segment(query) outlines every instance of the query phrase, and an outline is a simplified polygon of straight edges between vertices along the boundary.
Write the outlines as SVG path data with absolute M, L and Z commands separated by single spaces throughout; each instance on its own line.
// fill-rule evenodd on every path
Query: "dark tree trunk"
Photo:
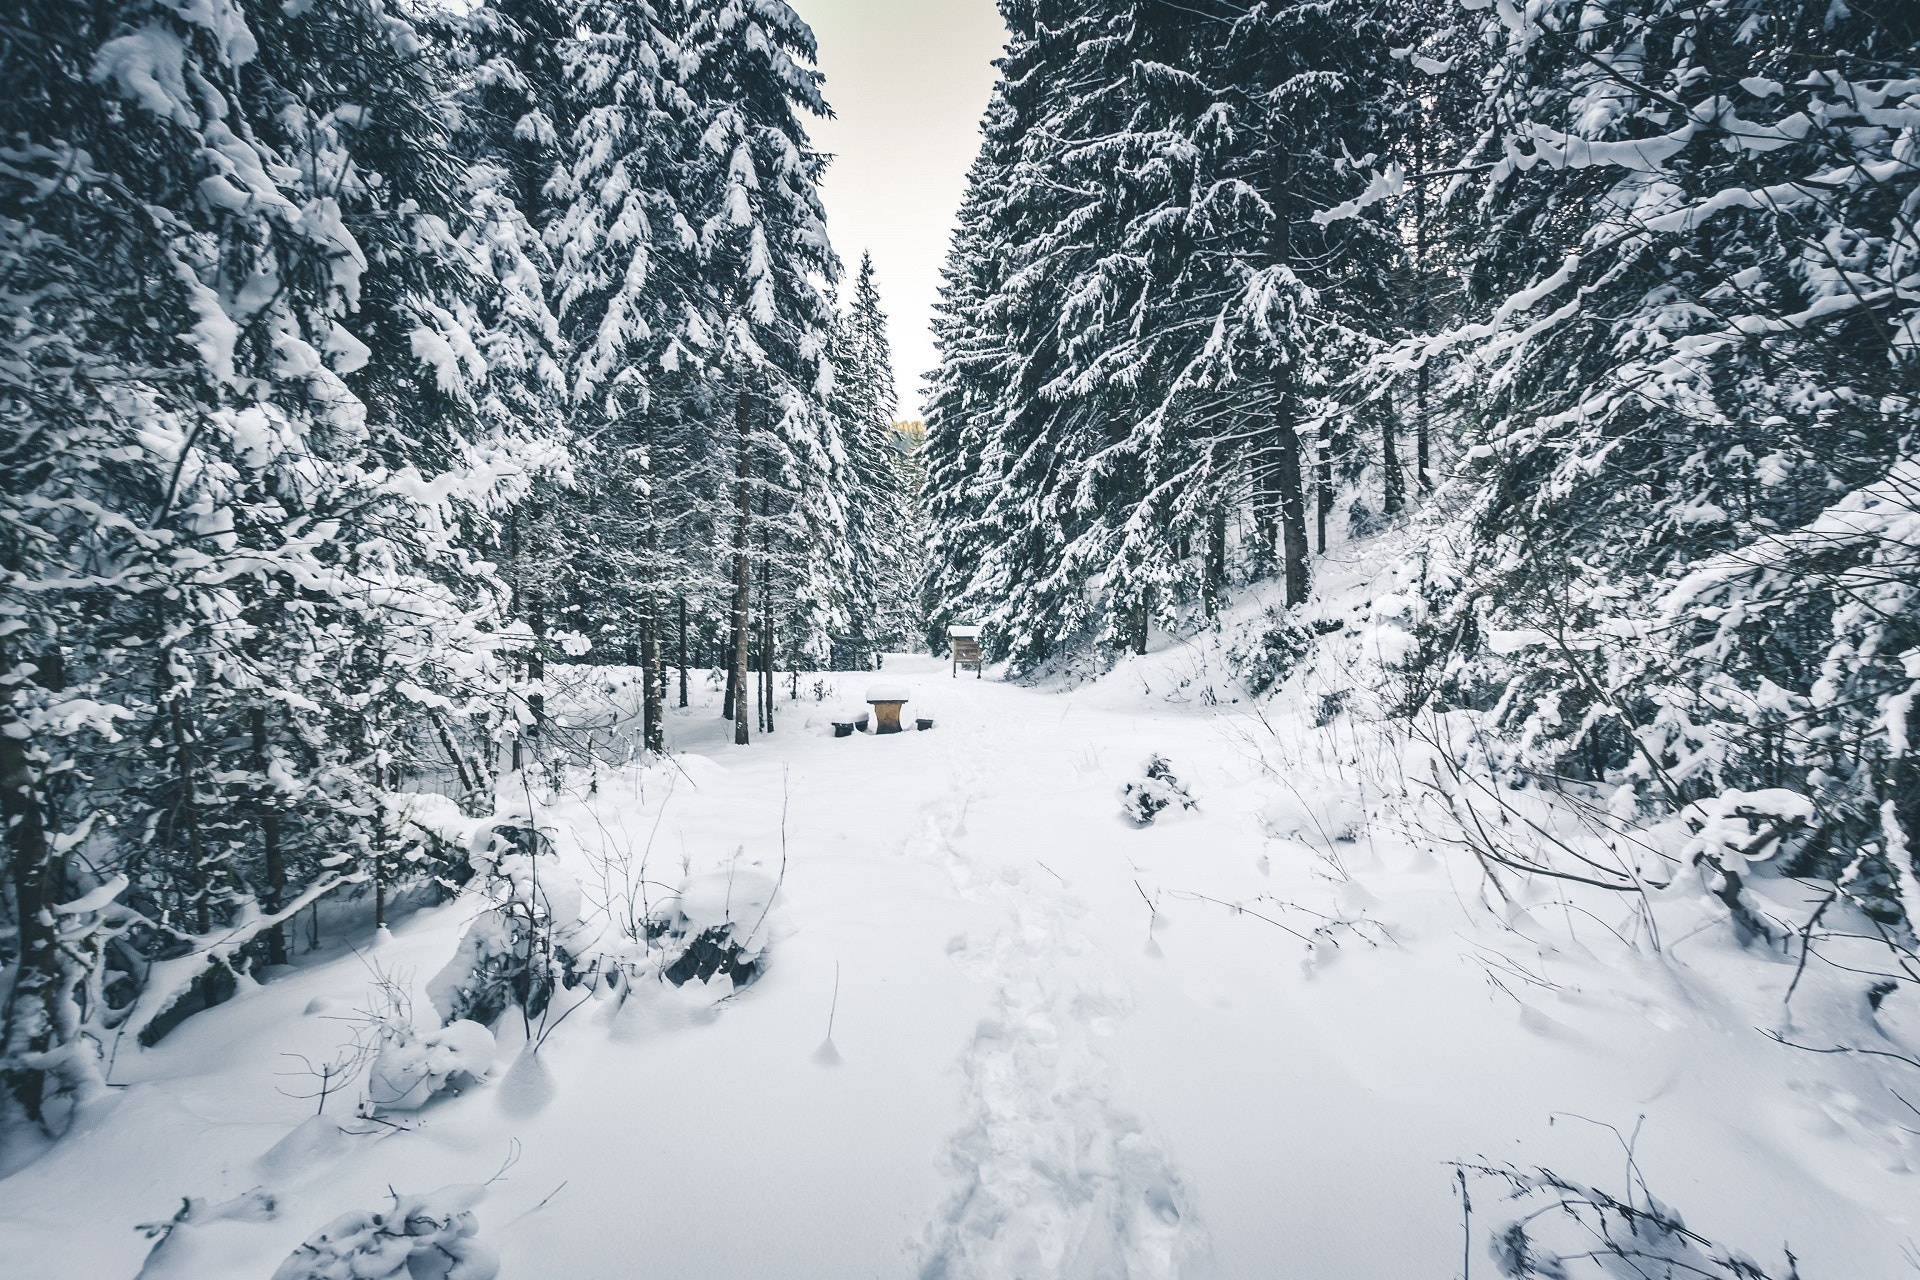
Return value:
M 64 866 L 47 839 L 40 787 L 41 778 L 25 736 L 16 736 L 20 726 L 10 690 L 0 696 L 0 820 L 3 824 L 19 927 L 17 965 L 6 1008 L 0 1010 L 0 1051 L 9 1056 L 53 1049 L 62 971 L 53 908 L 63 897 Z M 44 1071 L 20 1067 L 10 1072 L 6 1082 L 30 1119 L 43 1124 Z M 0 644 L 0 671 L 12 668 L 12 656 Z
M 189 878 L 195 889 L 194 906 L 197 931 L 206 935 L 212 928 L 211 901 L 213 878 L 206 858 L 195 791 L 196 776 L 193 737 L 186 710 L 184 693 L 176 687 L 167 651 L 160 655 L 156 673 L 160 696 L 165 700 L 168 726 L 172 739 L 175 782 L 178 792 L 171 823 L 173 836 L 184 839 L 189 863 Z
M 644 672 L 644 712 L 645 740 L 647 749 L 657 754 L 665 751 L 664 729 L 665 675 L 662 660 L 661 628 L 657 610 L 658 598 L 649 598 L 647 622 L 642 644 Z
M 1381 448 L 1383 479 L 1383 511 L 1389 515 L 1397 514 L 1405 507 L 1406 483 L 1399 457 L 1395 415 L 1390 411 L 1383 411 L 1381 417 Z
M 678 650 L 677 654 L 679 673 L 678 706 L 683 709 L 689 707 L 688 636 L 688 616 L 685 598 L 681 596 L 678 600 Z
M 1427 259 L 1427 226 L 1425 182 L 1415 182 L 1414 186 L 1415 206 L 1415 236 L 1414 259 L 1417 284 L 1415 321 L 1419 334 L 1430 334 L 1432 321 L 1431 282 Z M 1431 490 L 1428 405 L 1429 375 L 1427 361 L 1424 356 L 1416 375 L 1416 483 L 1422 494 Z M 1415 172 L 1425 172 L 1427 162 L 1424 149 L 1424 134 L 1420 114 L 1416 112 L 1413 118 L 1413 139 Z
M 1430 472 L 1430 452 L 1428 420 L 1429 369 L 1424 360 L 1416 374 L 1416 483 L 1421 492 L 1428 492 L 1433 488 Z
M 1209 517 L 1206 551 L 1203 566 L 1203 598 L 1206 614 L 1210 618 L 1217 615 L 1224 593 L 1226 570 L 1226 512 L 1223 499 L 1216 498 L 1214 507 Z
M 763 732 L 772 733 L 773 696 L 771 676 L 772 666 L 772 608 L 769 503 L 769 493 L 763 477 L 760 504 L 761 525 L 760 620 L 758 631 L 759 652 L 756 673 L 756 702 L 757 722 Z
M 266 710 L 256 706 L 250 713 L 251 742 L 254 768 L 261 776 L 259 796 L 260 820 L 266 879 L 262 905 L 269 914 L 278 913 L 283 906 L 287 881 L 281 838 L 280 813 L 272 798 L 272 789 L 267 780 L 268 764 Z M 266 932 L 269 964 L 280 965 L 288 964 L 288 947 L 285 924 L 276 924 Z M 464 763 L 454 752 L 449 742 L 448 749 L 465 795 L 471 796 L 472 788 Z M 444 724 L 436 714 L 435 721 L 446 739 Z
M 1270 443 L 1257 457 L 1253 499 L 1253 509 L 1256 557 L 1263 571 L 1276 561 L 1279 539 L 1280 483 L 1277 463 L 1274 454 L 1278 446 Z
M 726 671 L 726 682 L 723 700 L 723 720 L 730 721 L 734 719 L 734 711 L 737 694 L 737 672 L 729 657 L 732 651 L 731 632 L 722 632 L 719 637 L 722 647 L 718 656 L 720 660 L 715 666 L 724 666 Z
M 763 611 L 764 615 L 762 645 L 762 679 L 764 706 L 764 731 L 770 734 L 774 732 L 775 703 L 776 699 L 775 676 L 776 669 L 775 652 L 775 629 L 771 611 L 764 602 L 769 596 L 763 591 Z
M 1317 442 L 1317 453 L 1315 469 L 1316 485 L 1317 551 L 1324 556 L 1327 549 L 1327 532 L 1334 499 L 1329 441 L 1323 431 Z
M 529 622 L 535 640 L 528 654 L 528 677 L 533 686 L 528 695 L 529 723 L 526 736 L 537 742 L 541 734 L 544 715 L 544 695 L 540 687 L 544 679 L 545 670 L 543 647 L 546 630 L 543 602 L 539 596 L 531 595 L 528 602 Z
M 735 593 L 733 603 L 734 648 L 733 667 L 735 743 L 743 746 L 750 742 L 746 697 L 751 618 L 750 611 L 752 588 L 751 559 L 752 491 L 751 406 L 748 392 L 743 387 L 737 407 L 738 453 L 736 483 L 737 520 L 734 543 Z
M 1308 550 L 1302 468 L 1302 449 L 1294 418 L 1294 407 L 1290 396 L 1283 396 L 1278 413 L 1278 464 L 1276 468 L 1287 605 L 1292 608 L 1305 602 L 1309 591 Z

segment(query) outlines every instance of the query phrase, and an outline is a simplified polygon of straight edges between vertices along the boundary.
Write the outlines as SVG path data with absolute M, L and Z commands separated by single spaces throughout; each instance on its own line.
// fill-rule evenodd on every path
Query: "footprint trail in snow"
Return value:
M 1188 1196 L 1159 1140 L 1110 1098 L 1107 1064 L 1092 1045 L 1129 1007 L 1128 991 L 1103 965 L 1073 920 L 1085 910 L 1063 885 L 1042 874 L 981 867 L 957 847 L 958 823 L 931 815 L 914 842 L 917 852 L 941 861 L 964 897 L 993 907 L 1006 921 L 990 939 L 955 938 L 948 947 L 965 973 L 995 990 L 996 1009 L 978 1026 L 964 1061 L 970 1104 L 968 1119 L 952 1140 L 946 1157 L 958 1184 L 921 1244 L 920 1280 L 1173 1280 L 1200 1247 Z

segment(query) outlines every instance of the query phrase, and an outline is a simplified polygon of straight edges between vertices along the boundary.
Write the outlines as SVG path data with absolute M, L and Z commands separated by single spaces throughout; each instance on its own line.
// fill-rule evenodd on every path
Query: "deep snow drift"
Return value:
M 470 897 L 414 911 L 376 942 L 327 917 L 320 949 L 225 1005 L 189 1020 L 154 1049 L 110 1045 L 116 1100 L 0 1185 L 0 1254 L 7 1277 L 258 1279 L 326 1274 L 327 1259 L 380 1257 L 427 1275 L 527 1277 L 1335 1277 L 1374 1280 L 1497 1274 L 1488 1238 L 1524 1211 L 1499 1179 L 1468 1173 L 1469 1222 L 1456 1165 L 1541 1167 L 1626 1200 L 1650 1190 L 1704 1237 L 1744 1250 L 1777 1276 L 1791 1247 L 1807 1280 L 1913 1275 L 1919 1116 L 1901 1110 L 1897 1063 L 1800 1050 L 1912 1033 L 1911 1011 L 1874 1011 L 1835 966 L 1810 965 L 1788 1007 L 1797 953 L 1743 945 L 1696 874 L 1630 896 L 1546 881 L 1489 892 L 1479 862 L 1449 838 L 1469 784 L 1435 767 L 1432 748 L 1371 720 L 1366 687 L 1394 644 L 1395 586 L 1351 565 L 1321 611 L 1343 625 L 1279 696 L 1256 703 L 1229 678 L 1220 653 L 1262 618 L 1252 600 L 1218 638 L 1166 645 L 1089 685 L 1041 689 L 951 676 L 938 659 L 890 657 L 883 676 L 805 675 L 771 735 L 734 748 L 698 678 L 695 708 L 673 714 L 669 761 L 569 771 L 565 795 L 526 789 L 594 928 L 611 938 L 621 913 L 677 910 L 691 926 L 746 922 L 764 975 L 736 993 L 730 979 L 561 990 L 544 1017 L 419 1041 L 317 1105 L 315 1072 L 398 1003 L 424 1036 L 439 1035 L 430 986 L 480 909 Z M 935 729 L 834 738 L 831 722 L 881 679 Z M 1485 821 L 1579 837 L 1580 824 L 1537 796 L 1474 809 Z M 573 671 L 568 706 L 634 709 L 623 671 Z M 1792 883 L 1759 883 L 1760 900 L 1803 913 Z M 1144 825 L 1122 789 L 1150 782 L 1158 800 Z M 406 1108 L 363 1105 L 377 1088 L 418 1091 Z

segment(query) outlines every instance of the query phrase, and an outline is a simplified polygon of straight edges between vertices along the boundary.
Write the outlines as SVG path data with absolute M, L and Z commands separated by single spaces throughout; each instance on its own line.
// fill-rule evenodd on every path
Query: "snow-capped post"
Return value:
M 948 633 L 952 656 L 952 678 L 956 678 L 960 665 L 971 665 L 975 671 L 976 678 L 980 678 L 983 668 L 981 637 L 981 628 L 976 626 L 949 626 Z
M 901 687 L 890 685 L 878 685 L 869 689 L 865 699 L 874 709 L 874 731 L 876 735 L 892 734 L 901 732 L 900 709 L 909 699 L 908 691 Z

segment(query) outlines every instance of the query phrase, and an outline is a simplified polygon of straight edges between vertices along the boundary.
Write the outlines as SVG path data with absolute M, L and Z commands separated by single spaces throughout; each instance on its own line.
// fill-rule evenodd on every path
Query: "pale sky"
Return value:
M 954 216 L 979 139 L 978 128 L 1006 34 L 993 0 L 788 0 L 817 35 L 826 95 L 838 118 L 811 124 L 814 143 L 835 156 L 823 185 L 830 235 L 851 279 L 863 249 L 871 252 L 890 329 L 903 417 L 921 417 L 921 378 L 936 362 L 928 326 Z

